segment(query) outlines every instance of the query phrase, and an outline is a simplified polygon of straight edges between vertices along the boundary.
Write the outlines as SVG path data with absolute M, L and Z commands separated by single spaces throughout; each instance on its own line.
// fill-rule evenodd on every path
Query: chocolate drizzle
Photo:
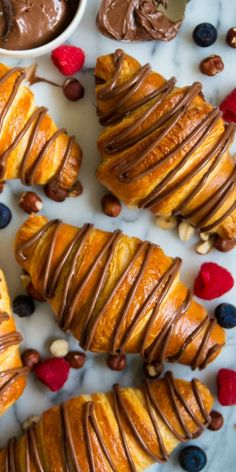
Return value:
M 127 344 L 132 337 L 139 322 L 150 311 L 147 321 L 140 337 L 139 352 L 146 362 L 158 361 L 161 365 L 167 357 L 170 362 L 179 361 L 187 348 L 198 335 L 202 334 L 202 341 L 192 362 L 192 368 L 201 368 L 207 364 L 213 353 L 221 349 L 222 345 L 214 344 L 214 351 L 207 349 L 209 338 L 216 322 L 208 315 L 184 341 L 179 351 L 172 356 L 167 356 L 168 346 L 177 323 L 187 311 L 191 303 L 192 295 L 188 290 L 185 298 L 175 312 L 172 313 L 164 323 L 161 330 L 150 346 L 148 345 L 153 326 L 156 321 L 163 302 L 170 291 L 180 269 L 182 262 L 180 258 L 174 259 L 169 267 L 156 283 L 150 292 L 146 294 L 145 299 L 127 325 L 127 321 L 131 306 L 136 299 L 136 295 L 152 257 L 155 245 L 148 242 L 141 242 L 117 279 L 100 307 L 100 297 L 110 273 L 110 265 L 120 242 L 122 235 L 120 231 L 110 233 L 109 238 L 96 256 L 79 284 L 75 286 L 74 278 L 76 271 L 78 271 L 91 236 L 94 230 L 92 225 L 87 224 L 77 231 L 74 237 L 62 254 L 56 265 L 52 263 L 63 223 L 59 220 L 52 220 L 39 230 L 36 234 L 21 245 L 17 250 L 18 260 L 24 262 L 27 258 L 27 250 L 31 248 L 42 238 L 47 238 L 48 245 L 41 268 L 39 277 L 42 281 L 42 294 L 44 298 L 50 300 L 55 296 L 59 282 L 63 279 L 63 287 L 57 315 L 61 328 L 68 332 L 75 326 L 77 319 L 76 307 L 80 305 L 80 300 L 83 291 L 99 264 L 101 269 L 99 279 L 94 291 L 89 300 L 84 317 L 80 333 L 80 345 L 86 350 L 91 350 L 98 326 L 110 304 L 135 264 L 140 263 L 132 286 L 126 294 L 124 303 L 114 325 L 110 341 L 110 350 L 112 354 L 125 352 Z M 126 325 L 125 333 L 122 332 Z
M 27 133 L 31 130 L 27 145 L 21 163 L 19 172 L 22 183 L 28 185 L 32 185 L 36 183 L 36 175 L 39 168 L 42 164 L 48 152 L 57 139 L 65 133 L 67 133 L 65 129 L 56 130 L 44 145 L 30 168 L 29 165 L 29 159 L 39 134 L 42 122 L 47 113 L 47 108 L 41 107 L 33 111 L 27 120 L 23 127 L 15 137 L 13 141 L 0 157 L 0 179 L 3 179 L 7 163 L 7 160 L 10 155 L 24 138 Z M 7 71 L 0 79 L 0 86 L 1 86 L 16 74 L 17 74 L 11 93 L 0 115 L 0 132 L 3 128 L 4 122 L 13 102 L 16 97 L 21 85 L 26 78 L 26 74 L 24 69 L 15 67 Z M 56 179 L 60 183 L 61 183 L 63 172 L 68 163 L 74 142 L 74 137 L 70 137 L 59 169 L 53 179 Z
M 119 82 L 125 58 L 123 50 L 117 50 L 113 56 L 113 61 L 116 68 L 112 79 L 99 87 L 97 94 L 98 101 L 104 101 L 117 98 L 110 111 L 103 114 L 98 110 L 100 121 L 103 125 L 111 125 L 116 124 L 136 110 L 136 115 L 131 124 L 122 128 L 104 142 L 104 150 L 107 155 L 114 155 L 114 161 L 113 168 L 119 181 L 125 184 L 134 183 L 147 176 L 168 162 L 172 162 L 177 154 L 182 153 L 183 157 L 161 180 L 148 195 L 137 204 L 141 208 L 148 208 L 155 212 L 156 207 L 192 180 L 197 174 L 206 169 L 204 174 L 178 206 L 172 209 L 173 214 L 181 219 L 189 220 L 200 231 L 211 231 L 219 225 L 236 207 L 235 200 L 218 219 L 217 215 L 219 209 L 230 197 L 235 190 L 236 165 L 231 175 L 216 192 L 209 196 L 207 200 L 190 212 L 188 208 L 206 185 L 234 138 L 235 128 L 234 124 L 225 125 L 225 130 L 220 136 L 217 142 L 202 160 L 181 179 L 175 179 L 179 172 L 183 170 L 199 147 L 212 131 L 221 117 L 220 111 L 216 107 L 191 131 L 183 141 L 172 149 L 158 161 L 147 167 L 144 161 L 179 122 L 181 118 L 187 111 L 192 102 L 201 92 L 201 84 L 197 82 L 185 89 L 175 105 L 148 127 L 143 127 L 146 119 L 165 103 L 166 98 L 174 91 L 175 79 L 173 78 L 166 82 L 160 87 L 128 106 L 127 102 L 144 83 L 151 70 L 148 64 L 142 67 L 129 79 L 125 82 Z M 142 142 L 142 150 L 135 154 L 133 159 L 125 162 L 125 159 L 115 162 L 116 153 L 120 153 Z M 145 111 L 141 108 L 146 105 Z
M 190 382 L 194 403 L 187 401 L 178 386 L 171 372 L 167 372 L 162 380 L 156 382 L 165 382 L 167 397 L 171 405 L 171 414 L 167 416 L 159 404 L 158 397 L 155 393 L 155 383 L 145 381 L 141 390 L 144 402 L 143 406 L 152 425 L 155 436 L 155 443 L 150 447 L 146 442 L 141 432 L 137 428 L 129 408 L 127 407 L 124 392 L 118 385 L 114 385 L 110 405 L 113 411 L 125 457 L 131 472 L 136 472 L 136 467 L 129 444 L 128 435 L 136 440 L 139 446 L 154 462 L 163 463 L 167 461 L 169 456 L 165 443 L 165 437 L 160 426 L 161 421 L 165 426 L 178 441 L 183 442 L 196 437 L 206 428 L 210 421 L 210 417 L 206 409 L 196 378 Z M 114 462 L 111 452 L 107 447 L 104 438 L 105 431 L 101 429 L 96 413 L 99 401 L 87 401 L 81 405 L 82 411 L 82 419 L 83 437 L 86 445 L 88 467 L 91 472 L 96 472 L 97 447 L 113 472 L 119 472 L 118 466 Z M 59 406 L 60 417 L 61 435 L 62 465 L 67 472 L 82 472 L 77 455 L 75 444 L 75 433 L 71 429 L 71 421 L 68 407 L 69 401 Z M 26 431 L 25 438 L 25 472 L 30 472 L 32 463 L 37 472 L 44 472 L 44 468 L 40 450 L 43 450 L 43 441 L 40 449 L 36 434 L 38 426 L 36 425 Z M 14 472 L 18 454 L 16 439 L 11 439 L 8 444 L 6 451 L 6 472 Z M 96 438 L 96 449 L 92 437 Z M 192 421 L 191 429 L 187 424 Z M 40 421 L 39 428 L 44 423 Z M 76 441 L 80 439 L 78 434 Z M 196 405 L 193 410 L 192 404 Z M 158 454 L 153 449 L 157 450 L 158 446 Z
M 19 368 L 8 369 L 4 371 L 0 371 L 0 396 L 21 377 L 27 375 L 29 369 L 25 367 L 17 367 Z M 18 332 L 14 331 L 4 335 L 0 336 L 0 355 L 4 353 L 8 349 L 12 346 L 16 346 L 20 344 L 22 340 L 22 335 Z M 10 316 L 4 312 L 0 312 L 0 328 L 1 324 L 10 320 Z M 10 472 L 13 472 L 13 469 L 9 469 Z

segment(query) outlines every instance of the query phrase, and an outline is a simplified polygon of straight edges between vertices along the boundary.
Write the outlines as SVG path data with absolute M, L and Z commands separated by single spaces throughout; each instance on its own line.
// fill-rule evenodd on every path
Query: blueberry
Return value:
M 13 304 L 13 312 L 19 316 L 22 317 L 26 317 L 30 316 L 34 313 L 35 307 L 34 302 L 32 298 L 26 295 L 19 295 L 14 299 Z
M 194 28 L 193 35 L 193 39 L 198 46 L 202 47 L 206 47 L 210 46 L 215 43 L 215 42 L 217 38 L 217 31 L 214 25 L 213 25 L 209 23 L 202 23 L 198 25 Z
M 185 470 L 189 472 L 198 472 L 202 470 L 206 465 L 207 461 L 207 458 L 205 452 L 200 448 L 196 446 L 189 446 L 182 449 L 179 456 L 179 460 L 181 467 Z
M 224 328 L 229 329 L 234 328 L 236 325 L 236 308 L 234 305 L 226 303 L 221 303 L 223 304 L 218 305 L 215 310 L 215 315 L 219 324 Z
M 2 229 L 6 227 L 10 222 L 12 218 L 12 214 L 10 210 L 7 206 L 2 203 L 0 203 L 0 229 Z

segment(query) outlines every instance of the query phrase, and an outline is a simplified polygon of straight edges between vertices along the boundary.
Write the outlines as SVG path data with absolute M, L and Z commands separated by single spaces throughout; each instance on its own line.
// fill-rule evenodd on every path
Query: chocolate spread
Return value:
M 162 1 L 152 0 L 103 0 L 97 18 L 97 25 L 100 31 L 106 36 L 120 40 L 132 41 L 139 40 L 147 41 L 148 40 L 156 40 L 169 41 L 175 37 L 182 23 L 183 18 L 174 21 L 168 16 L 167 3 Z
M 62 33 L 72 20 L 79 2 L 79 0 L 0 0 L 0 47 L 5 49 L 14 50 L 21 50 L 34 48 L 40 46 L 49 42 Z

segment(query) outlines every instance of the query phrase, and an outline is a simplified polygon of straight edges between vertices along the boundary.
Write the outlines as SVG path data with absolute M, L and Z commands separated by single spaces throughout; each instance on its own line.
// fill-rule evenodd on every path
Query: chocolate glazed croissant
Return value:
M 70 400 L 45 412 L 35 427 L 27 430 L 24 436 L 18 440 L 11 439 L 6 448 L 0 451 L 0 471 L 5 472 L 41 472 L 45 471 L 56 472 L 67 470 L 72 472 L 130 472 L 142 471 L 155 462 L 163 463 L 167 460 L 169 455 L 179 442 L 184 442 L 195 437 L 199 436 L 209 422 L 209 416 L 213 403 L 213 397 L 207 388 L 197 380 L 190 382 L 175 379 L 169 371 L 164 378 L 151 382 L 145 382 L 142 388 L 137 389 L 114 386 L 113 391 L 106 394 L 99 393 L 91 395 L 84 395 Z
M 65 129 L 58 129 L 52 119 L 48 114 L 46 107 L 36 107 L 32 91 L 23 85 L 26 75 L 25 70 L 17 67 L 11 69 L 0 63 L 0 130 L 1 134 L 0 147 L 0 183 L 12 179 L 20 178 L 23 184 L 32 185 L 43 185 L 48 196 L 53 199 L 59 201 L 64 200 L 77 184 L 76 180 L 80 168 L 82 153 L 74 138 L 67 135 Z
M 101 231 L 88 224 L 79 229 L 56 220 L 48 221 L 44 216 L 31 215 L 18 232 L 15 245 L 16 259 L 29 274 L 35 289 L 50 303 L 62 329 L 72 333 L 84 349 L 96 352 L 108 352 L 115 356 L 127 352 L 140 353 L 146 363 L 161 366 L 164 360 L 175 361 L 197 368 L 203 368 L 219 354 L 225 342 L 224 330 L 207 313 L 205 308 L 192 299 L 190 291 L 178 280 L 182 259 L 167 257 L 157 245 L 124 235 L 119 230 L 112 233 Z
M 97 171 L 98 180 L 128 205 L 149 209 L 156 215 L 168 219 L 172 214 L 182 220 L 186 220 L 202 232 L 208 232 L 231 242 L 236 244 L 236 168 L 235 161 L 229 153 L 229 147 L 234 137 L 235 125 L 225 125 L 218 109 L 207 103 L 203 97 L 201 84 L 197 82 L 189 87 L 176 88 L 174 77 L 167 81 L 159 74 L 152 72 L 148 64 L 142 67 L 135 59 L 127 55 L 120 49 L 113 54 L 98 58 L 95 71 L 98 115 L 102 124 L 107 127 L 98 140 L 98 145 L 102 161 Z
M 19 345 L 22 340 L 20 333 L 16 331 L 14 321 L 10 309 L 10 301 L 7 286 L 3 272 L 0 269 L 0 416 L 15 402 L 22 393 L 25 387 L 26 382 L 25 378 L 28 372 L 28 368 L 22 367 L 21 361 L 19 353 Z

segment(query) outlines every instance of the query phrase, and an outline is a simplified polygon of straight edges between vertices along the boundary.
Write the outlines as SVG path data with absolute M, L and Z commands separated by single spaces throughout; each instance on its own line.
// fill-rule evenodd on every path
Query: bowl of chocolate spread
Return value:
M 78 25 L 82 18 L 86 6 L 87 0 L 0 0 L 0 54 L 14 57 L 39 56 L 47 53 L 68 39 Z

